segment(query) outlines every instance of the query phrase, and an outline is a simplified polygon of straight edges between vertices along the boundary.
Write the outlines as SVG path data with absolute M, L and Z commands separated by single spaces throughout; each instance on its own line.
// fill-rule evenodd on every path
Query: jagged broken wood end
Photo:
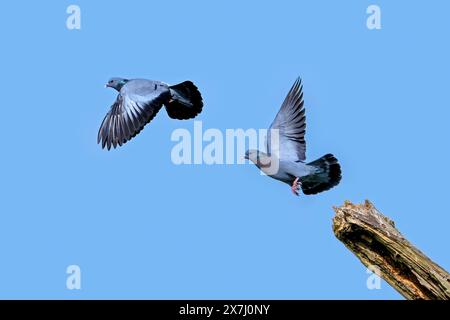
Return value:
M 343 206 L 334 207 L 335 215 L 333 219 L 333 230 L 337 238 L 350 250 L 354 253 L 365 266 L 376 272 L 397 291 L 407 299 L 450 299 L 450 274 L 430 259 L 407 240 L 396 227 L 394 221 L 380 213 L 370 201 L 366 200 L 364 204 L 356 204 L 346 201 Z

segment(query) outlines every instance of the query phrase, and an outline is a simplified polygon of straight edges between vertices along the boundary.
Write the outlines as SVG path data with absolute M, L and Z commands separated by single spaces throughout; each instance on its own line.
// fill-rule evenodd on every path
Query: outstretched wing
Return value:
M 142 130 L 144 126 L 152 120 L 161 108 L 163 104 L 170 99 L 170 93 L 167 87 L 150 81 L 143 82 L 139 84 L 129 87 L 124 86 L 120 92 L 110 110 L 105 117 L 100 127 L 98 134 L 98 143 L 102 142 L 102 148 L 106 147 L 109 151 L 112 145 L 115 148 L 125 143 L 138 134 Z
M 269 129 L 267 137 L 267 150 L 269 154 L 274 154 L 279 155 L 280 159 L 295 161 L 304 161 L 306 158 L 306 143 L 304 138 L 306 126 L 306 120 L 301 79 L 297 77 L 297 79 L 286 97 L 279 111 Z M 272 128 L 278 130 L 279 137 L 279 141 L 272 141 Z M 276 140 L 274 135 L 273 140 Z

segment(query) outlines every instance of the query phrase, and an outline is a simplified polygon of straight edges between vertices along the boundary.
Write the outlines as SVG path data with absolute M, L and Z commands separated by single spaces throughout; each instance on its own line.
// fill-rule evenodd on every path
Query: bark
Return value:
M 450 299 L 450 274 L 443 269 L 410 243 L 396 228 L 394 222 L 379 212 L 370 202 L 366 200 L 365 204 L 357 205 L 347 202 L 342 206 L 334 208 L 336 214 L 333 220 L 333 230 L 336 236 L 347 248 L 353 252 L 366 267 L 377 270 L 382 278 L 407 299 L 424 299 L 428 300 L 435 299 Z

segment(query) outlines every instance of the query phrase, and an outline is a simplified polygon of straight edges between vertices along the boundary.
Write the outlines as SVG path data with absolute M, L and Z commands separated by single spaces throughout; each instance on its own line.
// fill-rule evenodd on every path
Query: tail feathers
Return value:
M 316 194 L 330 189 L 339 184 L 341 177 L 341 169 L 337 159 L 331 154 L 328 154 L 308 164 L 316 169 L 314 173 L 310 175 L 300 178 L 303 193 L 307 195 Z
M 197 87 L 190 81 L 186 81 L 179 84 L 169 87 L 171 95 L 171 98 L 169 102 L 165 104 L 166 110 L 168 114 L 171 118 L 183 120 L 184 119 L 190 119 L 195 117 L 202 111 L 203 105 L 202 97 Z

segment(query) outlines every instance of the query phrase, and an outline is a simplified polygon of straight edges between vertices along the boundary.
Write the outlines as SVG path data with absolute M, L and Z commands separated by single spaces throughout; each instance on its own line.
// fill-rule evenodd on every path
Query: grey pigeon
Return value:
M 172 86 L 160 81 L 141 79 L 137 79 L 111 78 L 105 86 L 113 88 L 119 92 L 117 97 L 110 110 L 105 117 L 99 129 L 97 142 L 102 144 L 102 148 L 106 147 L 109 151 L 112 145 L 115 148 L 125 143 L 134 137 L 143 129 L 145 125 L 151 121 L 162 107 L 164 105 L 170 118 L 177 119 L 188 119 L 193 118 L 201 112 L 203 107 L 203 103 L 201 95 L 196 86 L 190 81 L 186 81 Z
M 262 171 L 272 178 L 279 180 L 290 185 L 292 191 L 295 195 L 299 195 L 300 187 L 305 195 L 310 195 L 319 193 L 328 190 L 337 185 L 341 179 L 341 169 L 337 159 L 332 154 L 328 154 L 310 163 L 305 163 L 306 157 L 306 145 L 304 137 L 305 133 L 306 123 L 303 95 L 303 86 L 299 77 L 290 90 L 273 122 L 270 127 L 267 138 L 267 153 L 257 150 L 248 150 L 245 155 L 245 158 L 250 160 Z M 278 129 L 279 142 L 272 145 L 271 129 Z M 274 167 L 274 161 L 277 161 L 278 165 Z M 272 170 L 276 168 L 279 170 Z

